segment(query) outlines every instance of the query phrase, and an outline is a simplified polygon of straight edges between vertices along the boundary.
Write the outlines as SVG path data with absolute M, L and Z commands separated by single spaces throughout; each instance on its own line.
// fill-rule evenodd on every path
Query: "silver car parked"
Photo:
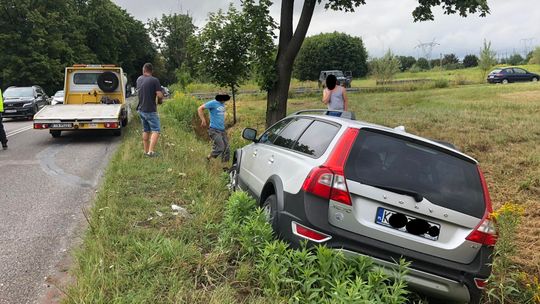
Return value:
M 352 113 L 321 110 L 309 110 L 295 113 L 274 124 L 258 138 L 254 129 L 244 129 L 243 137 L 253 142 L 235 152 L 230 176 L 232 186 L 250 192 L 268 213 L 270 223 L 278 235 L 295 246 L 306 240 L 311 244 L 321 244 L 355 255 L 367 255 L 391 274 L 396 261 L 402 257 L 412 263 L 407 277 L 410 287 L 436 299 L 444 299 L 444 303 L 478 303 L 487 278 L 490 274 L 491 256 L 496 239 L 496 233 L 490 215 L 492 208 L 485 180 L 476 160 L 458 151 L 450 144 L 427 139 L 407 133 L 403 127 L 389 128 L 355 120 Z

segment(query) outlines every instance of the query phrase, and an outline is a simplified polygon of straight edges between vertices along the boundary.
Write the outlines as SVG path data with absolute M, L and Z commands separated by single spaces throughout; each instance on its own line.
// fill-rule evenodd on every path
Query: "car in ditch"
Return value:
M 3 118 L 26 118 L 31 119 L 37 112 L 48 104 L 48 96 L 41 87 L 37 85 L 26 87 L 22 87 L 12 86 L 7 88 L 3 93 L 4 103 L 4 108 Z
M 476 160 L 447 143 L 424 138 L 405 132 L 404 127 L 390 128 L 356 120 L 353 113 L 322 110 L 306 110 L 292 114 L 274 124 L 258 137 L 255 129 L 245 128 L 242 137 L 252 142 L 234 152 L 230 178 L 230 187 L 247 191 L 258 200 L 276 234 L 294 246 L 307 242 L 311 245 L 322 244 L 350 255 L 362 255 L 371 257 L 377 265 L 391 275 L 401 257 L 411 262 L 406 279 L 411 288 L 435 299 L 443 299 L 444 303 L 479 303 L 482 291 L 490 274 L 493 249 L 497 239 L 494 223 L 490 217 L 492 206 L 486 182 Z

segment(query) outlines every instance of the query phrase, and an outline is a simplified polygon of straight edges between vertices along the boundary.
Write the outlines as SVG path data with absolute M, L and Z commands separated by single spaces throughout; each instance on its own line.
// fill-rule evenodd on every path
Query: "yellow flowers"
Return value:
M 491 213 L 491 217 L 495 219 L 496 220 L 498 220 L 501 216 L 510 215 L 520 216 L 524 214 L 524 208 L 521 206 L 517 204 L 511 202 L 507 202 L 504 204 L 498 209 Z

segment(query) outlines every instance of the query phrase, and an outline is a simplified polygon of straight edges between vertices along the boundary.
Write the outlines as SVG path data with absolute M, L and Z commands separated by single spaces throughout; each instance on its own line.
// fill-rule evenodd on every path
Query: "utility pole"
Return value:
M 523 45 L 524 57 L 525 59 L 528 55 L 530 50 L 532 49 L 533 43 L 535 39 L 534 37 L 529 37 L 531 38 L 524 38 L 520 39 L 520 41 L 522 44 Z
M 436 44 L 435 37 L 432 42 L 424 43 L 423 44 L 420 40 L 419 43 L 419 44 L 415 46 L 415 49 L 419 49 L 422 51 L 422 55 L 426 58 L 429 64 L 430 69 L 432 68 L 431 65 L 431 57 L 433 49 L 436 46 L 441 44 L 437 43 Z

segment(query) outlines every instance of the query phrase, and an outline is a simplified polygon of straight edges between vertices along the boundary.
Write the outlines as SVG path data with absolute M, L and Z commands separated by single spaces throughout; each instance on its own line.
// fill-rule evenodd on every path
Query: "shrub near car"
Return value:
M 44 92 L 42 88 L 38 86 L 24 87 L 17 87 L 13 86 L 6 89 L 3 94 L 4 102 L 4 108 L 3 118 L 27 118 L 31 119 L 41 108 L 48 104 L 48 97 Z
M 394 129 L 353 120 L 351 113 L 341 112 L 342 117 L 308 114 L 312 112 L 298 112 L 279 121 L 257 138 L 255 129 L 244 129 L 243 137 L 254 142 L 235 152 L 230 176 L 232 187 L 248 191 L 255 197 L 266 212 L 273 228 L 278 235 L 297 247 L 303 240 L 311 244 L 323 244 L 352 255 L 367 255 L 390 274 L 401 256 L 412 263 L 407 278 L 410 287 L 434 298 L 444 299 L 444 303 L 478 303 L 486 280 L 490 274 L 491 253 L 496 240 L 495 228 L 489 217 L 492 209 L 487 186 L 476 160 L 444 144 L 407 133 L 402 128 Z
M 492 71 L 488 74 L 487 81 L 490 83 L 501 83 L 505 84 L 511 82 L 537 82 L 540 78 L 539 74 L 532 73 L 524 69 L 515 67 L 509 67 L 507 68 L 499 68 Z

